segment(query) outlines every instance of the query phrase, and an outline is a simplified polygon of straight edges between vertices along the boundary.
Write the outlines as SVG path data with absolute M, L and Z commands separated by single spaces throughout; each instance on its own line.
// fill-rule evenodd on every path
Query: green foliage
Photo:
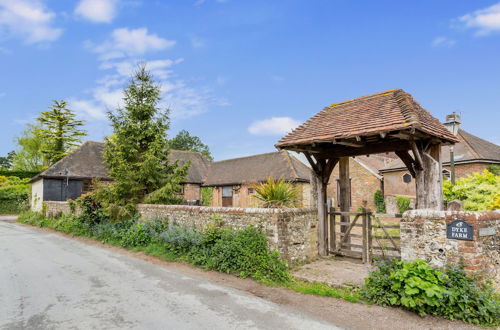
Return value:
M 212 205 L 213 193 L 213 187 L 201 187 L 201 205 L 206 206 L 210 206 Z
M 190 135 L 188 131 L 182 129 L 176 136 L 169 141 L 170 148 L 174 150 L 194 151 L 200 153 L 204 155 L 211 160 L 213 159 L 208 146 L 203 143 L 199 137 Z
M 314 282 L 308 282 L 295 279 L 291 281 L 287 282 L 286 287 L 294 291 L 306 294 L 343 299 L 347 301 L 354 302 L 361 302 L 361 299 L 359 295 L 359 289 L 353 288 L 342 288 L 334 287 L 324 283 Z
M 0 170 L 0 176 L 11 177 L 16 177 L 22 179 L 29 179 L 39 174 L 39 171 L 33 171 L 13 170 Z
M 11 169 L 12 167 L 13 158 L 14 158 L 16 154 L 15 151 L 11 151 L 4 157 L 0 157 L 0 169 Z
M 41 127 L 37 128 L 37 134 L 43 141 L 41 148 L 43 153 L 48 161 L 52 164 L 64 157 L 70 150 L 81 143 L 82 137 L 88 134 L 80 128 L 84 125 L 83 121 L 75 119 L 76 115 L 73 111 L 67 108 L 67 102 L 63 100 L 60 101 L 54 100 L 48 111 L 42 112 L 37 119 Z
M 376 269 L 369 274 L 361 291 L 361 296 L 371 302 L 385 306 L 399 306 L 423 315 L 429 314 L 434 315 L 440 315 L 450 319 L 459 319 L 466 322 L 484 325 L 500 325 L 500 303 L 492 288 L 478 284 L 475 279 L 466 275 L 462 268 L 448 268 L 443 271 L 433 268 L 424 261 L 418 259 L 413 262 L 405 262 L 393 259 L 379 262 Z
M 290 183 L 286 182 L 282 178 L 275 180 L 274 178 L 268 177 L 265 183 L 258 184 L 254 187 L 255 193 L 254 197 L 263 202 L 263 206 L 267 208 L 275 208 L 292 207 L 296 206 L 299 200 L 300 191 Z
M 465 210 L 472 211 L 484 211 L 495 207 L 495 202 L 500 196 L 500 175 L 496 175 L 486 170 L 482 173 L 474 173 L 468 176 L 457 179 L 455 185 L 452 185 L 450 181 L 445 181 L 443 185 L 443 189 L 445 200 L 448 202 L 457 199 L 463 201 Z
M 13 160 L 12 168 L 17 171 L 21 171 L 40 172 L 50 164 L 42 152 L 44 143 L 44 139 L 39 135 L 41 126 L 39 125 L 28 124 L 25 130 L 21 134 L 20 136 L 15 138 L 15 142 L 17 143 L 17 150 Z
M 500 165 L 498 164 L 493 164 L 489 166 L 488 166 L 487 170 L 492 173 L 498 176 L 500 175 Z
M 261 231 L 253 227 L 248 227 L 242 230 L 223 229 L 218 225 L 213 225 L 201 232 L 175 225 L 169 226 L 167 221 L 160 219 L 139 223 L 137 217 L 132 217 L 124 221 L 114 222 L 106 218 L 100 218 L 101 214 L 97 213 L 94 202 L 89 196 L 85 196 L 79 206 L 84 208 L 80 216 L 70 216 L 66 215 L 56 218 L 50 219 L 43 217 L 41 213 L 27 212 L 18 217 L 19 222 L 37 226 L 50 228 L 80 236 L 91 237 L 106 243 L 118 245 L 129 248 L 142 250 L 149 254 L 170 260 L 182 260 L 205 268 L 238 275 L 242 277 L 250 277 L 268 283 L 284 283 L 290 279 L 287 264 L 280 259 L 277 251 L 271 252 L 268 246 L 266 237 Z M 96 217 L 99 219 L 90 219 L 85 217 Z
M 0 176 L 0 214 L 17 214 L 24 211 L 28 208 L 28 200 L 30 191 L 30 187 L 28 183 L 27 183 L 29 179 L 22 179 L 17 177 L 11 176 L 8 177 L 4 176 Z
M 383 193 L 381 190 L 377 190 L 374 194 L 374 202 L 376 206 L 377 210 L 377 213 L 386 213 L 386 207 Z
M 160 87 L 156 85 L 150 73 L 146 71 L 145 67 L 141 66 L 131 80 L 124 92 L 124 108 L 120 108 L 114 113 L 108 113 L 113 129 L 113 135 L 105 139 L 104 158 L 108 168 L 109 174 L 115 183 L 107 186 L 101 195 L 104 206 L 110 216 L 124 217 L 134 212 L 135 205 L 147 197 L 147 202 L 167 202 L 175 199 L 177 193 L 181 188 L 179 184 L 184 178 L 188 165 L 181 167 L 176 163 L 170 163 L 168 159 L 169 151 L 169 144 L 166 137 L 166 133 L 169 127 L 168 111 L 163 111 L 157 106 L 160 99 Z
M 397 208 L 398 206 L 399 213 L 403 213 L 409 209 L 411 201 L 411 199 L 407 197 L 401 196 L 396 196 Z

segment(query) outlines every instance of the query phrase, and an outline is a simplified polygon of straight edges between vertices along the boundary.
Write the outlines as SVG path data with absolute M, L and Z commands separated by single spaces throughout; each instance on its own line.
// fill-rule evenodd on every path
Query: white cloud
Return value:
M 273 75 L 272 74 L 271 79 L 276 82 L 281 82 L 285 80 L 286 79 L 282 76 L 277 75 Z
M 439 36 L 441 37 L 436 37 L 432 42 L 432 46 L 435 47 L 449 47 L 447 48 L 454 46 L 456 42 L 455 40 L 447 38 L 448 37 Z
M 53 41 L 58 39 L 62 33 L 62 29 L 56 28 L 52 26 L 55 17 L 55 13 L 49 11 L 44 7 L 42 2 L 38 0 L 0 0 L 0 31 L 5 30 L 9 33 L 23 38 L 26 43 L 30 44 Z
M 293 129 L 300 125 L 300 122 L 296 120 L 289 117 L 271 117 L 273 118 L 253 122 L 248 128 L 248 130 L 251 134 L 258 135 L 281 135 L 285 134 L 289 132 Z
M 6 97 L 6 93 L 4 92 L 0 92 L 0 98 L 4 97 L 5 95 Z
M 89 42 L 86 43 L 86 47 L 97 53 L 101 54 L 101 60 L 110 60 L 130 56 L 134 56 L 143 55 L 149 52 L 163 50 L 175 45 L 175 41 L 162 38 L 154 34 L 148 32 L 147 28 L 130 29 L 126 28 L 120 28 L 114 30 L 111 35 L 111 38 L 99 45 L 95 45 Z
M 489 7 L 474 11 L 457 19 L 464 24 L 468 28 L 473 28 L 477 29 L 476 35 L 486 35 L 492 32 L 500 32 L 500 2 Z
M 75 9 L 75 14 L 84 18 L 90 21 L 98 23 L 109 23 L 115 18 L 117 10 L 118 0 L 81 0 Z

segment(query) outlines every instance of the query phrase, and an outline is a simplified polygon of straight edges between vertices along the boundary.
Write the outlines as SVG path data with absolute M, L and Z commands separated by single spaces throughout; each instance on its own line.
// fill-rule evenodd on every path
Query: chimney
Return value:
M 453 113 L 446 116 L 446 120 L 444 124 L 444 125 L 453 135 L 457 135 L 460 127 L 461 121 L 460 115 L 456 114 L 458 113 L 453 112 Z

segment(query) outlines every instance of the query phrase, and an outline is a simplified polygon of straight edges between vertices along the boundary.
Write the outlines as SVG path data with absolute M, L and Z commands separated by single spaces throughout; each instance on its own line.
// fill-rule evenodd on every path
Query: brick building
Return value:
M 214 187 L 213 193 L 212 206 L 235 207 L 259 207 L 258 201 L 253 197 L 255 184 L 263 182 L 269 177 L 276 179 L 281 178 L 288 182 L 292 183 L 299 188 L 301 197 L 299 207 L 307 207 L 313 205 L 312 196 L 312 191 L 310 182 L 312 173 L 310 169 L 300 161 L 285 151 L 280 151 L 214 162 L 210 166 L 204 186 Z
M 500 146 L 473 135 L 459 128 L 457 138 L 461 141 L 454 145 L 455 175 L 457 179 L 468 175 L 475 172 L 482 172 L 491 165 L 496 164 L 500 164 Z M 395 196 L 403 196 L 411 198 L 413 206 L 415 195 L 415 182 L 401 160 L 395 159 L 387 166 L 381 169 L 380 172 L 383 176 L 384 183 L 383 185 L 387 211 L 391 213 L 397 212 L 395 201 Z M 450 179 L 450 146 L 442 146 L 441 157 L 443 176 L 444 181 Z
M 349 164 L 351 191 L 351 209 L 356 210 L 361 207 L 375 210 L 374 195 L 377 190 L 384 191 L 384 185 L 383 176 L 379 171 L 395 159 L 396 155 L 392 153 L 387 154 L 376 154 L 368 156 L 349 157 Z M 339 187 L 339 170 L 337 166 L 332 172 L 327 189 L 327 198 L 332 200 L 333 207 L 339 207 L 338 203 L 339 199 L 338 195 Z

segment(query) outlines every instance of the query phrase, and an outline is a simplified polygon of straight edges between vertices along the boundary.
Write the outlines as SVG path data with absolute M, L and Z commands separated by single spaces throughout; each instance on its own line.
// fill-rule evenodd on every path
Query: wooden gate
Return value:
M 389 215 L 375 215 L 368 210 L 364 212 L 344 212 L 336 211 L 332 208 L 329 212 L 329 253 L 331 254 L 350 257 L 360 259 L 366 263 L 370 263 L 374 257 L 381 258 L 396 257 L 400 258 L 400 248 L 399 221 L 394 221 L 391 223 L 381 221 L 380 219 L 392 219 L 401 218 L 401 214 Z

